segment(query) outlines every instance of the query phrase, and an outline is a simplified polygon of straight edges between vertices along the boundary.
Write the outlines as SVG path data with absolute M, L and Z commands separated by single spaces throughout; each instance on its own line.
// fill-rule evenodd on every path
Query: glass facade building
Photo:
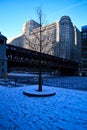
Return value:
M 81 47 L 82 51 L 81 49 L 82 54 L 81 52 L 82 62 L 81 67 L 82 75 L 87 75 L 87 24 L 86 26 L 82 26 L 81 31 L 81 42 L 82 40 L 81 45 Z

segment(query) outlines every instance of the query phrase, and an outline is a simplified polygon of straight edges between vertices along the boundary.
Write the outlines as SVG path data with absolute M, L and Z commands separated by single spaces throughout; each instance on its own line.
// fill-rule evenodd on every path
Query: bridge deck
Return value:
M 6 49 L 6 53 L 8 60 L 8 68 L 15 67 L 30 67 L 39 68 L 41 64 L 42 69 L 43 68 L 52 70 L 69 71 L 74 71 L 78 70 L 78 63 L 74 61 L 58 57 L 57 57 L 50 55 L 42 53 L 41 53 L 34 51 L 23 48 L 17 47 L 18 46 L 8 45 L 7 43 Z

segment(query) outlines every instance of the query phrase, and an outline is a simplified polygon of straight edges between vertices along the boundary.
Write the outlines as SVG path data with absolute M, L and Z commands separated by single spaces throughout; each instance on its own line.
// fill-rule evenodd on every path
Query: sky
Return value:
M 36 21 L 37 21 L 37 17 L 36 10 L 38 7 L 41 7 L 46 19 L 47 23 L 48 24 L 52 23 L 56 21 L 59 21 L 62 16 L 66 15 L 70 17 L 74 25 L 80 30 L 81 30 L 81 26 L 87 25 L 87 13 L 86 15 L 87 9 L 87 0 L 0 0 L 0 32 L 7 37 L 7 39 L 14 37 L 18 35 L 22 34 L 22 29 L 25 22 L 32 19 Z

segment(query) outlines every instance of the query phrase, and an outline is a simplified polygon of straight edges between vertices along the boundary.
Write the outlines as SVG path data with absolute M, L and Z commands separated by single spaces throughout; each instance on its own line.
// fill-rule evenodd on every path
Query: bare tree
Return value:
M 53 50 L 53 46 L 52 41 L 53 43 L 52 39 L 53 40 L 52 38 L 54 33 L 54 31 L 49 32 L 47 29 L 47 26 L 42 27 L 44 19 L 44 15 L 42 11 L 41 7 L 38 7 L 36 11 L 37 11 L 37 15 L 39 22 L 39 26 L 37 28 L 30 30 L 31 34 L 30 33 L 30 38 L 29 38 L 25 36 L 25 38 L 28 42 L 30 49 L 32 49 L 32 50 L 40 52 L 39 59 L 39 80 L 38 91 L 42 91 L 42 75 L 41 60 L 41 55 L 42 51 L 44 54 L 44 52 L 48 54 L 52 54 L 53 53 L 52 48 Z
M 40 54 L 39 67 L 39 83 L 38 90 L 41 91 L 42 91 L 42 74 L 41 63 L 41 59 L 42 45 L 42 29 L 41 31 L 42 23 L 42 15 L 43 17 L 42 11 L 39 7 L 37 10 L 37 14 L 39 19 L 40 25 L 40 30 L 39 34 L 40 32 L 39 39 L 40 49 L 39 47 L 40 51 L 39 49 Z

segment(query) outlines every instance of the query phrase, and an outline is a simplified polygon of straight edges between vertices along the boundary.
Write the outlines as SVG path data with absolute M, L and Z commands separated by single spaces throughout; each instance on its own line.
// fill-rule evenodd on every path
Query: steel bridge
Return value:
M 7 60 L 8 68 L 9 69 L 11 69 L 13 67 L 18 67 L 31 68 L 35 69 L 33 68 L 39 69 L 40 65 L 42 69 L 43 70 L 47 70 L 45 71 L 52 70 L 50 71 L 58 70 L 62 73 L 71 74 L 71 76 L 74 72 L 78 71 L 78 63 L 74 61 L 58 57 L 57 57 L 50 55 L 42 53 L 41 53 L 27 49 L 11 45 L 7 44 L 6 47 L 6 54 L 8 61 Z

